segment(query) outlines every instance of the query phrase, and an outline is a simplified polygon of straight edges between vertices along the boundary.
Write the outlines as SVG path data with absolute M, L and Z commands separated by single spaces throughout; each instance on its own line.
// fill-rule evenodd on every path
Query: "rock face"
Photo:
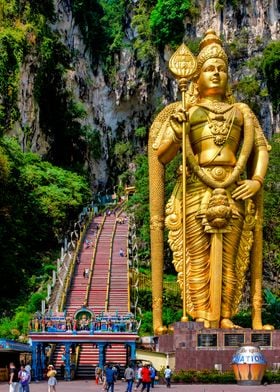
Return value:
M 58 32 L 62 42 L 76 54 L 67 75 L 67 87 L 86 109 L 88 115 L 80 121 L 85 125 L 89 125 L 99 132 L 102 149 L 101 159 L 93 159 L 90 155 L 85 158 L 85 164 L 91 174 L 93 190 L 105 186 L 108 180 L 108 169 L 112 170 L 112 147 L 115 141 L 131 141 L 136 151 L 140 152 L 147 143 L 135 136 L 135 130 L 140 127 L 149 128 L 153 114 L 161 107 L 177 99 L 177 86 L 167 69 L 167 62 L 172 52 L 167 47 L 164 53 L 158 53 L 153 69 L 148 69 L 146 65 L 136 60 L 132 45 L 124 47 L 121 52 L 115 55 L 116 74 L 114 84 L 105 81 L 101 63 L 93 73 L 91 56 L 85 45 L 82 35 L 73 18 L 70 0 L 55 0 L 55 8 L 57 17 L 55 23 L 51 26 L 54 31 Z M 224 7 L 217 5 L 223 1 L 200 0 L 196 2 L 199 9 L 199 16 L 195 22 L 186 20 L 186 30 L 191 38 L 200 37 L 209 27 L 213 28 L 230 43 L 243 43 L 242 56 L 234 60 L 230 65 L 234 83 L 245 71 L 240 65 L 248 58 L 261 52 L 269 40 L 280 39 L 280 2 L 275 0 L 243 0 L 235 9 L 230 5 L 231 1 L 224 1 Z M 36 71 L 36 56 L 31 55 L 26 58 L 21 70 L 18 104 L 20 112 L 20 119 L 11 132 L 18 137 L 24 150 L 32 150 L 44 155 L 50 147 L 48 138 L 41 132 L 39 122 L 40 112 L 34 97 L 34 75 Z M 271 104 L 267 97 L 261 101 L 259 117 L 267 135 L 270 136 L 279 129 L 279 118 L 272 114 Z M 135 32 L 129 22 L 129 15 L 138 4 L 134 1 L 129 10 L 125 36 L 128 41 L 135 37 Z
M 279 39 L 280 33 L 280 2 L 277 0 L 252 0 L 234 1 L 237 5 L 233 8 L 230 1 L 202 0 L 198 2 L 201 10 L 199 19 L 196 25 L 196 31 L 199 37 L 209 27 L 214 28 L 217 33 L 224 36 L 225 40 L 228 41 L 236 39 L 242 29 L 248 30 L 249 37 L 248 54 L 252 55 L 257 48 L 256 40 L 258 38 L 262 40 L 275 40 Z M 218 5 L 224 3 L 223 7 Z

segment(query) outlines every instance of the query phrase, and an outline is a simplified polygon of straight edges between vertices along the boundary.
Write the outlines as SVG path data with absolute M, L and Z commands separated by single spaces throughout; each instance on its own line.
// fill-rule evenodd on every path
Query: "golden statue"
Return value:
M 219 39 L 213 30 L 208 30 L 200 44 L 200 51 L 196 59 L 184 44 L 176 52 L 169 61 L 170 68 L 177 78 L 182 92 L 182 103 L 176 102 L 166 107 L 156 118 L 151 127 L 149 139 L 149 159 L 151 234 L 152 279 L 153 291 L 153 324 L 155 333 L 165 333 L 162 321 L 163 241 L 164 222 L 169 231 L 168 241 L 173 254 L 173 260 L 182 292 L 183 304 L 183 314 L 182 321 L 188 321 L 187 313 L 196 321 L 203 322 L 205 328 L 239 328 L 230 320 L 236 313 L 241 300 L 246 279 L 246 272 L 250 266 L 251 274 L 252 328 L 257 329 L 273 329 L 268 325 L 263 325 L 261 317 L 262 295 L 262 187 L 268 164 L 268 155 L 269 147 L 256 116 L 246 104 L 235 102 L 228 84 L 228 59 Z M 179 169 L 177 183 L 165 208 L 164 205 L 164 165 L 173 159 L 182 149 L 182 164 Z

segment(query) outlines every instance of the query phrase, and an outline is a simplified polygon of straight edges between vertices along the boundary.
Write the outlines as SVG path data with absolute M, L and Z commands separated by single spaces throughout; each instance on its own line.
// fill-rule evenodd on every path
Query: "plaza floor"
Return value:
M 223 385 L 187 385 L 189 384 L 181 385 L 172 384 L 170 389 L 173 392 L 280 392 L 280 384 L 253 386 Z M 56 392 L 102 392 L 102 385 L 97 385 L 92 381 L 87 381 L 81 380 L 79 381 L 64 382 L 64 381 L 59 382 L 56 388 Z M 37 383 L 33 382 L 30 385 L 30 392 L 47 392 L 48 389 L 46 381 Z M 126 388 L 126 383 L 119 381 L 115 385 L 115 392 L 125 392 Z M 8 383 L 0 383 L 0 392 L 8 392 L 9 388 Z M 156 392 L 166 391 L 167 389 L 165 385 L 156 385 L 153 391 Z

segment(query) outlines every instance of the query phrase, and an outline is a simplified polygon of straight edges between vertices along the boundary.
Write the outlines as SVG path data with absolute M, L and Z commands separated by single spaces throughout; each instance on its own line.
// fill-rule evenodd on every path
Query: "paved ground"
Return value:
M 249 386 L 227 385 L 178 385 L 172 384 L 170 390 L 172 392 L 280 392 L 280 384 L 269 385 L 265 386 Z M 74 381 L 68 382 L 60 381 L 56 388 L 56 392 L 102 392 L 102 386 L 90 381 Z M 30 385 L 30 392 L 47 392 L 47 381 L 38 383 L 32 382 Z M 125 392 L 126 383 L 119 381 L 115 384 L 115 392 Z M 152 392 L 160 392 L 167 391 L 166 385 L 156 385 Z M 0 383 L 0 392 L 8 392 L 9 388 L 7 383 Z

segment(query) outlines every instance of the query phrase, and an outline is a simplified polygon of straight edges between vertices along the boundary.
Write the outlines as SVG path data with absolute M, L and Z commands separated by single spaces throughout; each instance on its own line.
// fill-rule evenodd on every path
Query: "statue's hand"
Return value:
M 261 186 L 260 182 L 256 180 L 243 180 L 238 182 L 238 187 L 233 191 L 232 196 L 233 198 L 237 200 L 241 199 L 244 200 L 249 198 L 253 196 L 257 193 Z
M 187 123 L 189 119 L 189 115 L 188 111 L 180 107 L 177 111 L 170 116 L 170 124 L 175 134 L 176 138 L 181 139 L 182 139 L 182 129 L 183 129 L 182 125 L 184 122 Z

